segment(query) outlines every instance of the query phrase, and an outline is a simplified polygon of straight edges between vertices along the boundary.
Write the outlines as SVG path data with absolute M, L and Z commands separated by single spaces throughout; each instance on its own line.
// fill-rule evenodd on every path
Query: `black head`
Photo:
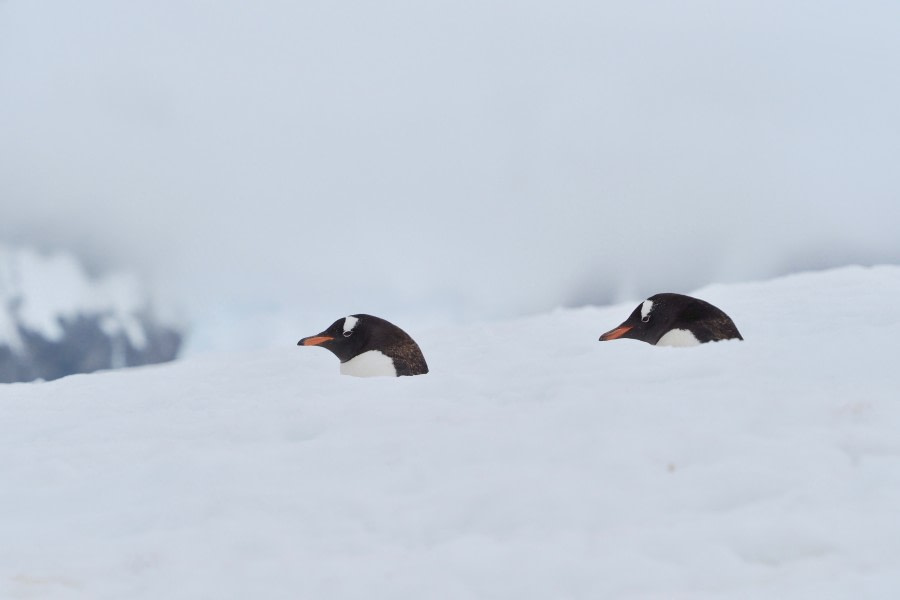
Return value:
M 301 339 L 297 344 L 303 346 L 318 346 L 328 349 L 344 363 L 369 350 L 376 350 L 392 359 L 398 375 L 414 375 L 428 373 L 428 368 L 420 349 L 414 340 L 400 328 L 386 320 L 367 314 L 357 314 L 339 319 L 321 333 Z
M 637 306 L 625 321 L 614 329 L 603 334 L 599 339 L 604 341 L 622 338 L 630 338 L 656 345 L 664 335 L 673 330 L 687 330 L 700 343 L 724 339 L 743 339 L 730 317 L 716 307 L 702 300 L 681 294 L 669 293 L 662 293 L 652 296 Z
M 297 344 L 303 346 L 319 346 L 327 349 L 337 356 L 341 362 L 346 362 L 356 356 L 369 349 L 368 346 L 371 328 L 367 320 L 375 318 L 368 315 L 352 315 L 337 320 L 325 330 L 319 334 L 301 339 Z

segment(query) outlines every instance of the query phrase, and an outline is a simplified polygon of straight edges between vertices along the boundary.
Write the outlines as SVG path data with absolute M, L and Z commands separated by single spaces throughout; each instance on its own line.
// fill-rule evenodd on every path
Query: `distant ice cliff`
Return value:
M 90 277 L 80 262 L 73 256 L 65 253 L 45 254 L 29 249 L 12 247 L 0 243 L 0 382 L 28 381 L 36 379 L 53 379 L 75 373 L 169 361 L 176 357 L 182 342 L 182 335 L 176 327 L 161 322 L 153 313 L 147 293 L 137 279 L 130 275 L 114 275 L 98 278 Z

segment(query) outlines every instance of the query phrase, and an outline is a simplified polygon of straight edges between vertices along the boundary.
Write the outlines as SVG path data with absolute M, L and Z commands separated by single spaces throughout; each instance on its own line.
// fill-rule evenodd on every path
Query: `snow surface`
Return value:
M 134 370 L 74 376 L 49 383 L 0 385 L 0 598 L 181 599 L 607 598 L 626 599 L 882 599 L 900 596 L 900 382 L 896 341 L 900 336 L 900 266 L 800 274 L 769 282 L 712 286 L 691 292 L 730 313 L 747 338 L 684 349 L 661 348 L 628 339 L 599 344 L 597 335 L 622 321 L 636 304 L 566 310 L 514 321 L 440 330 L 412 331 L 433 369 L 427 376 L 386 379 L 340 377 L 331 354 L 295 348 L 296 333 L 286 333 L 284 348 L 240 356 L 208 356 Z

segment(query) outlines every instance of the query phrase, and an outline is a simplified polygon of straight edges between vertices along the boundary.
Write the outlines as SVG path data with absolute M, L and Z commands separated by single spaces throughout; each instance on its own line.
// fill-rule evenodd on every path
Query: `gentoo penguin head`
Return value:
M 661 346 L 690 346 L 711 341 L 727 339 L 743 339 L 730 317 L 718 308 L 702 300 L 684 295 L 672 293 L 661 293 L 650 297 L 637 306 L 628 318 L 616 328 L 603 334 L 599 339 L 604 341 L 622 338 L 630 338 Z
M 419 346 L 408 334 L 395 325 L 383 319 L 368 314 L 356 314 L 339 319 L 321 333 L 301 339 L 297 344 L 303 346 L 320 346 L 326 348 L 338 357 L 341 363 L 341 374 L 364 377 L 371 376 L 400 376 L 424 374 L 428 372 L 428 368 Z

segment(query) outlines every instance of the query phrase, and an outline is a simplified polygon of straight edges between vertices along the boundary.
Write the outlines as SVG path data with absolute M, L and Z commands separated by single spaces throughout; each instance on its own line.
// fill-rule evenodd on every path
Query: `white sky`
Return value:
M 219 310 L 236 314 L 273 307 L 335 318 L 357 312 L 450 319 L 486 318 L 695 288 L 707 282 L 743 280 L 846 263 L 898 262 L 900 249 L 900 4 L 893 2 L 465 2 L 416 2 L 52 1 L 0 0 L 0 237 L 54 247 L 75 247 L 101 266 L 138 266 L 194 314 Z

